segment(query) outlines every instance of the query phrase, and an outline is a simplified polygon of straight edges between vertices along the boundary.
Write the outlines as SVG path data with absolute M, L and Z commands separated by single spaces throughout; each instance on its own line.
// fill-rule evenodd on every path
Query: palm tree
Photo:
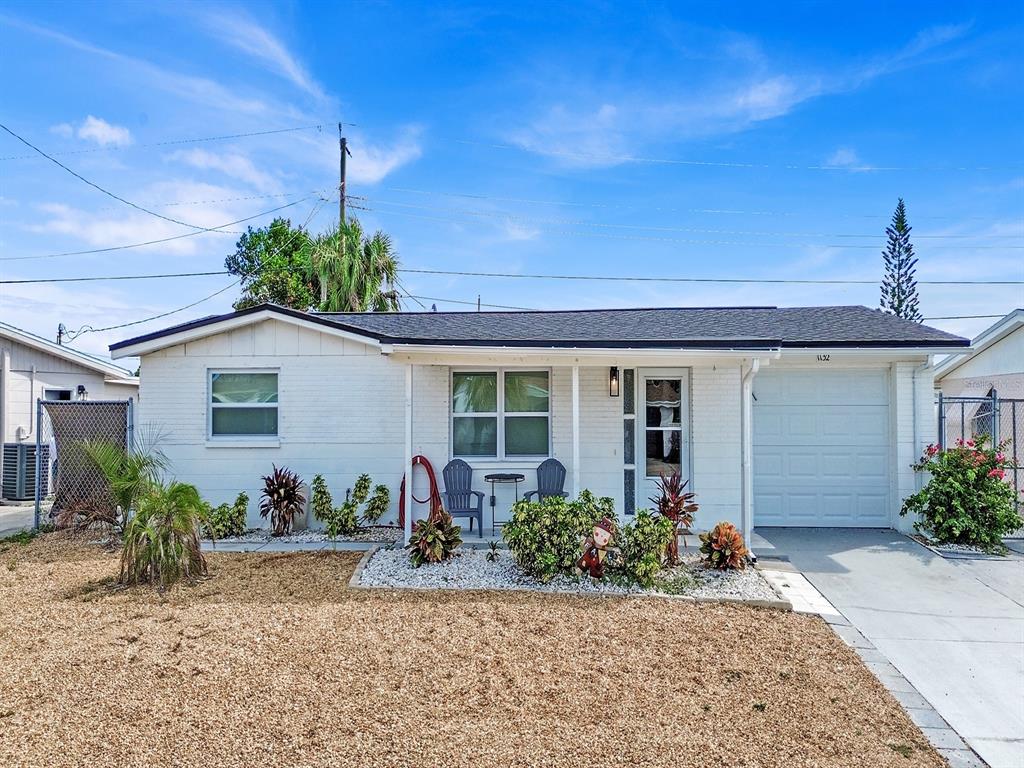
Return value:
M 395 287 L 398 267 L 398 261 L 390 238 L 380 230 L 367 240 L 358 219 L 350 219 L 339 228 L 335 227 L 311 239 L 307 247 L 311 268 L 320 285 L 320 311 L 334 312 L 397 311 L 401 310 L 400 295 Z M 343 242 L 344 248 L 339 247 L 339 237 Z

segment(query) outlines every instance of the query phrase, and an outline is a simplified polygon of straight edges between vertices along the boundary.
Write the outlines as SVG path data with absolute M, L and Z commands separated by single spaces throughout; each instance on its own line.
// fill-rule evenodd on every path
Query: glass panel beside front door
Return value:
M 646 478 L 657 478 L 662 474 L 668 475 L 683 471 L 683 398 L 684 390 L 682 377 L 651 377 L 644 377 L 644 411 L 645 415 L 643 444 Z

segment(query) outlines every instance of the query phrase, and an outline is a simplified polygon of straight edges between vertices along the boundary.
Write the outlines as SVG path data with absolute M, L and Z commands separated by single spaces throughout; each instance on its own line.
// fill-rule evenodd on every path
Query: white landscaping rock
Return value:
M 427 564 L 417 568 L 412 565 L 407 549 L 381 548 L 366 563 L 358 581 L 361 586 L 384 587 L 463 589 L 533 590 L 546 592 L 624 595 L 629 594 L 665 594 L 656 590 L 605 582 L 596 582 L 586 577 L 578 579 L 560 576 L 545 584 L 537 581 L 521 571 L 508 550 L 500 550 L 497 562 L 487 561 L 487 550 L 466 548 L 458 550 L 451 560 L 438 564 Z M 780 598 L 755 568 L 748 568 L 743 571 L 720 572 L 701 567 L 697 555 L 683 557 L 684 564 L 673 570 L 686 569 L 695 584 L 673 593 L 698 598 L 722 598 L 778 602 Z
M 367 542 L 392 544 L 402 538 L 402 530 L 394 526 L 368 526 L 356 534 L 329 539 L 323 530 L 311 529 L 296 531 L 284 536 L 273 537 L 269 529 L 251 529 L 240 536 L 218 539 L 216 543 L 265 543 L 269 542 L 307 544 L 338 542 Z

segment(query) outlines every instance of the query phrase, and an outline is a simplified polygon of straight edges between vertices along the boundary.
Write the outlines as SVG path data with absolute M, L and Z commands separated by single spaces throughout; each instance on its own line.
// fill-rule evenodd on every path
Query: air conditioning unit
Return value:
M 5 443 L 3 447 L 2 474 L 2 496 L 9 500 L 29 500 L 35 498 L 36 464 L 36 445 L 28 443 Z M 40 448 L 41 484 L 41 498 L 49 494 L 49 477 L 50 471 L 49 460 L 50 446 L 46 445 Z

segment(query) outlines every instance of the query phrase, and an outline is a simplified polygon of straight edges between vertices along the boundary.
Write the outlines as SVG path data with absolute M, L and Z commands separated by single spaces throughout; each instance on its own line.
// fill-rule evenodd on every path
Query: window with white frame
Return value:
M 505 459 L 548 456 L 550 451 L 550 371 L 498 369 L 483 371 L 453 371 L 452 376 L 452 398 L 451 403 L 453 456 Z
M 209 421 L 211 437 L 249 438 L 254 437 L 276 437 L 278 433 L 278 372 L 258 371 L 210 371 L 209 399 L 210 415 Z

